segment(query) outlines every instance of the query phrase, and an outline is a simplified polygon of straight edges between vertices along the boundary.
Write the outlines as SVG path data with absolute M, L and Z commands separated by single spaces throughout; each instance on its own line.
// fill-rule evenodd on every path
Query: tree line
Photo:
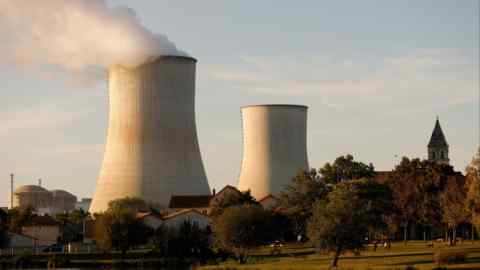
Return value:
M 110 202 L 107 211 L 96 215 L 95 238 L 97 245 L 104 250 L 116 249 L 125 254 L 131 247 L 150 245 L 158 252 L 165 256 L 206 258 L 233 255 L 242 263 L 246 262 L 253 248 L 277 241 L 308 241 L 319 251 L 333 251 L 332 266 L 336 266 L 340 255 L 348 250 L 358 254 L 370 241 L 381 241 L 388 246 L 391 240 L 417 238 L 419 233 L 424 240 L 442 237 L 454 246 L 458 234 L 457 230 L 460 226 L 473 237 L 473 227 L 480 229 L 480 151 L 467 168 L 465 176 L 448 165 L 431 162 L 425 160 L 404 158 L 393 170 L 380 177 L 372 165 L 356 161 L 351 155 L 341 156 L 320 168 L 307 171 L 299 171 L 292 181 L 278 197 L 278 205 L 273 209 L 265 209 L 251 196 L 249 191 L 237 193 L 227 193 L 219 200 L 212 200 L 210 206 L 211 226 L 202 230 L 194 223 L 186 222 L 176 229 L 163 226 L 153 230 L 136 217 L 138 212 L 157 211 L 157 215 L 163 215 L 161 211 L 136 198 L 126 198 Z M 0 211 L 0 246 L 6 242 L 5 231 L 18 231 L 32 213 L 30 209 L 11 209 L 8 214 Z M 77 224 L 85 218 L 86 212 L 56 216 L 57 220 Z

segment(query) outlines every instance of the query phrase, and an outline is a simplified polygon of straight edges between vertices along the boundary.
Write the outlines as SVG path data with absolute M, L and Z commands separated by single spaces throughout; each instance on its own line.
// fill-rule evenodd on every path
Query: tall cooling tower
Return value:
M 292 183 L 292 179 L 300 169 L 308 169 L 308 163 L 306 145 L 307 111 L 307 106 L 293 105 L 256 105 L 252 106 L 247 106 L 242 108 L 243 127 L 243 158 L 238 186 L 239 190 L 250 190 L 252 195 L 257 199 L 261 199 L 268 195 L 277 195 Z
M 109 91 L 110 105 L 108 134 L 103 163 L 97 183 L 95 194 L 90 209 L 91 213 L 105 211 L 110 200 L 127 197 L 137 197 L 149 202 L 167 206 L 172 195 L 202 195 L 211 194 L 204 169 L 197 139 L 195 119 L 195 70 L 196 60 L 190 57 L 174 56 L 160 56 L 153 61 L 134 68 L 127 68 L 119 66 L 112 67 L 109 72 Z

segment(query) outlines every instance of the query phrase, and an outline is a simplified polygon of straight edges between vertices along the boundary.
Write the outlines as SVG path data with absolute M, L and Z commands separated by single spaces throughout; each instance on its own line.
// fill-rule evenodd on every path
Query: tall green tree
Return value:
M 0 249 L 7 247 L 9 242 L 8 227 L 8 214 L 1 209 L 0 210 Z
M 464 222 L 468 220 L 469 214 L 465 207 L 465 203 L 467 196 L 467 187 L 465 183 L 465 178 L 460 175 L 458 176 L 452 176 L 448 178 L 446 185 L 444 189 L 440 194 L 440 203 L 442 214 L 442 219 L 448 229 L 451 233 L 452 244 L 456 244 L 456 230 L 459 225 Z
M 25 208 L 15 208 L 9 209 L 8 213 L 9 219 L 9 231 L 17 233 L 21 233 L 22 232 L 22 228 L 26 223 L 30 222 L 33 216 L 34 216 L 32 207 L 27 207 Z
M 272 227 L 275 226 L 271 221 L 271 216 L 270 212 L 265 210 L 260 206 L 243 204 L 245 205 L 229 207 L 218 217 L 213 221 L 213 231 L 216 241 L 216 245 L 221 249 L 232 252 L 241 263 L 245 263 L 251 249 L 258 246 L 265 244 L 274 239 L 275 235 L 272 235 Z
M 470 219 L 473 225 L 480 231 L 480 146 L 476 154 L 469 165 L 466 169 L 467 196 L 466 201 L 466 208 L 470 215 Z M 472 233 L 473 236 L 473 230 Z
M 126 252 L 131 248 L 146 243 L 151 235 L 153 234 L 152 230 L 139 219 L 136 216 L 137 212 L 144 203 L 141 199 L 131 198 L 127 198 L 111 201 L 107 210 L 101 214 L 96 215 L 96 219 L 95 238 L 100 247 L 106 250 L 113 248 L 121 251 L 123 259 Z
M 143 200 L 139 198 L 131 197 L 126 197 L 124 198 L 118 199 L 110 201 L 108 205 L 108 211 L 115 213 L 119 213 L 123 211 L 132 212 L 136 213 L 139 212 L 147 212 L 151 210 L 148 204 Z
M 408 228 L 415 225 L 420 224 L 425 227 L 434 226 L 438 226 L 442 224 L 442 210 L 440 202 L 440 195 L 446 187 L 449 177 L 458 175 L 451 166 L 443 164 L 439 164 L 425 160 L 415 159 L 409 159 L 405 156 L 400 163 L 395 168 L 389 176 L 386 183 L 392 189 L 395 206 L 398 210 L 396 219 L 401 222 L 400 226 L 404 231 L 404 241 L 406 245 Z
M 227 193 L 219 199 L 213 200 L 210 203 L 210 215 L 213 217 L 217 217 L 221 215 L 225 209 L 233 206 L 248 205 L 260 205 L 251 194 L 250 191 L 245 191 L 243 192 L 235 192 Z
M 316 170 L 314 169 L 308 171 L 300 170 L 293 179 L 291 184 L 279 195 L 279 210 L 286 215 L 292 221 L 293 230 L 296 235 L 306 233 L 306 225 L 308 220 L 311 216 L 314 202 L 323 199 L 329 193 L 329 188 L 320 178 Z
M 335 184 L 339 182 L 344 181 L 366 178 L 369 179 L 373 179 L 375 175 L 375 171 L 373 166 L 371 163 L 368 165 L 361 162 L 355 161 L 353 155 L 347 154 L 349 155 L 337 157 L 332 164 L 326 163 L 323 167 L 319 169 L 319 173 L 324 182 L 332 184 Z
M 201 229 L 196 222 L 186 221 L 181 224 L 179 228 L 173 230 L 172 238 L 170 239 L 168 247 L 170 256 L 181 257 L 193 257 L 203 259 L 207 259 L 211 254 L 209 237 L 211 232 L 207 229 Z
M 332 192 L 327 195 L 326 199 L 315 202 L 313 210 L 313 214 L 308 224 L 308 235 L 310 240 L 320 249 L 334 251 L 334 256 L 331 263 L 331 267 L 337 267 L 339 258 L 342 253 L 348 250 L 357 252 L 364 247 L 364 239 L 370 230 L 384 227 L 383 213 L 392 207 L 392 200 L 384 199 L 389 197 L 390 190 L 370 180 L 363 179 L 357 180 L 344 181 L 335 186 Z

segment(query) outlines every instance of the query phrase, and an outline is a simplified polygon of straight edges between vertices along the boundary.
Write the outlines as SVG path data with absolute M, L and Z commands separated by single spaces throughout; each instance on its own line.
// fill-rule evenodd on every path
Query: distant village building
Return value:
M 33 238 L 37 239 L 37 244 L 40 246 L 48 246 L 54 244 L 56 244 L 58 240 L 61 235 L 60 224 L 56 220 L 46 214 L 45 216 L 34 216 L 30 222 L 22 227 L 22 234 Z
M 188 222 L 192 224 L 196 224 L 200 229 L 205 229 L 209 226 L 211 222 L 211 218 L 207 215 L 200 212 L 194 209 L 184 209 L 186 210 L 179 211 L 163 217 L 163 224 L 168 227 L 173 228 L 180 228 L 183 223 Z
M 279 199 L 275 196 L 270 194 L 263 198 L 258 201 L 263 208 L 267 210 L 272 210 L 276 209 L 279 205 Z
M 187 209 L 194 209 L 201 213 L 205 214 L 209 214 L 210 204 L 210 200 L 214 197 L 211 195 L 189 195 L 177 196 L 175 195 L 171 197 L 168 209 L 167 208 L 167 213 L 172 213 L 180 211 Z
M 171 214 L 180 211 L 191 209 L 193 209 L 203 214 L 210 215 L 210 206 L 214 200 L 221 200 L 225 195 L 233 193 L 241 194 L 241 192 L 235 187 L 227 185 L 221 191 L 217 193 L 213 189 L 213 195 L 185 195 L 179 196 L 175 195 L 171 197 L 170 201 L 169 206 L 166 210 L 166 214 Z
M 449 146 L 447 142 L 444 134 L 440 125 L 439 119 L 437 118 L 434 129 L 432 133 L 431 138 L 428 145 L 428 160 L 442 164 L 449 164 L 450 160 L 449 159 Z
M 431 135 L 430 140 L 427 146 L 428 161 L 435 162 L 441 164 L 445 164 L 449 165 L 450 161 L 449 156 L 449 146 L 440 124 L 439 120 L 437 117 L 434 128 Z M 392 171 L 376 171 L 375 180 L 380 183 L 385 183 L 388 179 Z M 457 173 L 461 174 L 460 172 Z
M 9 243 L 8 248 L 10 249 L 14 249 L 15 251 L 20 250 L 30 250 L 38 245 L 38 239 L 35 238 L 27 235 L 15 233 L 8 233 L 9 237 Z

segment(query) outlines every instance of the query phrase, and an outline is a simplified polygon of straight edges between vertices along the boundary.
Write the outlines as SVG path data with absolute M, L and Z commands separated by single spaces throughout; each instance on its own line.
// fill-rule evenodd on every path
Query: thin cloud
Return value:
M 320 98 L 324 104 L 339 108 L 356 108 L 364 106 L 368 108 L 381 108 L 390 113 L 424 110 L 432 109 L 439 104 L 443 106 L 453 106 L 473 102 L 478 102 L 477 91 L 478 79 L 475 75 L 479 67 L 455 49 L 434 48 L 418 50 L 406 55 L 385 58 L 375 65 L 349 59 L 341 59 L 334 61 L 319 57 L 312 57 L 307 61 L 285 57 L 272 59 L 248 57 L 241 58 L 242 64 L 234 67 L 228 66 L 209 66 L 204 69 L 207 79 L 211 84 L 219 83 L 235 91 L 245 91 L 252 93 L 281 96 L 288 96 L 305 95 Z

